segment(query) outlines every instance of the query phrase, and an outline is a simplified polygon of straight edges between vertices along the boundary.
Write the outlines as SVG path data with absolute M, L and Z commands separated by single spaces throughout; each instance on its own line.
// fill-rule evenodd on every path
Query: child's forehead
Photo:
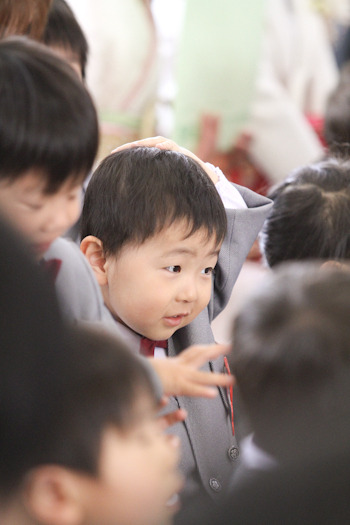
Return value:
M 6 177 L 0 181 L 0 186 L 7 187 L 11 187 L 19 193 L 26 194 L 33 194 L 45 196 L 61 192 L 69 191 L 77 187 L 82 185 L 84 178 L 83 174 L 79 175 L 73 174 L 69 176 L 57 187 L 51 190 L 51 178 L 48 172 L 40 168 L 33 168 L 15 177 L 16 178 Z
M 166 224 L 161 227 L 151 236 L 144 242 L 158 242 L 163 243 L 166 238 L 173 242 L 178 241 L 185 241 L 189 240 L 194 245 L 208 244 L 212 243 L 218 245 L 222 244 L 217 242 L 217 237 L 216 232 L 214 229 L 210 232 L 206 226 L 201 226 L 195 229 L 193 225 L 189 220 L 185 219 L 178 219 L 168 224 Z

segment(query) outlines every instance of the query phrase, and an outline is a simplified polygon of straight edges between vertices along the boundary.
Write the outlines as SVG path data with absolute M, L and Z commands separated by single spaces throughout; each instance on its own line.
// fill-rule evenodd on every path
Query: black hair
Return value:
M 96 110 L 89 94 L 70 66 L 56 56 L 42 44 L 35 43 L 24 37 L 11 37 L 0 42 L 0 178 L 10 181 L 20 177 L 30 169 L 38 169 L 46 180 L 46 191 L 53 194 L 67 179 L 76 180 L 78 184 L 86 177 L 92 166 L 98 148 L 98 124 Z
M 332 419 L 334 415 L 334 430 L 341 409 L 337 405 L 344 395 L 344 387 L 349 386 L 350 354 L 350 272 L 336 268 L 320 268 L 320 263 L 285 263 L 272 272 L 246 302 L 234 321 L 233 334 L 233 349 L 229 357 L 231 370 L 236 380 L 238 395 L 250 418 L 254 431 L 264 445 L 273 443 L 274 452 L 279 449 L 291 457 L 292 449 L 309 450 L 317 429 L 326 432 L 332 427 Z M 349 405 L 343 408 L 348 410 Z
M 97 475 L 103 431 L 113 426 L 121 432 L 126 431 L 138 422 L 138 417 L 143 415 L 136 410 L 138 400 L 150 398 L 150 407 L 157 405 L 158 393 L 151 375 L 143 361 L 130 350 L 120 339 L 92 329 L 74 329 L 70 346 L 74 363 L 70 372 L 65 391 L 61 401 L 63 408 L 56 426 L 55 436 L 41 457 L 42 463 L 54 463 L 93 475 Z
M 55 463 L 93 475 L 97 474 L 101 440 L 103 432 L 110 424 L 122 431 L 132 425 L 136 416 L 133 410 L 140 396 L 149 396 L 154 405 L 159 396 L 158 388 L 142 360 L 119 340 L 85 328 L 72 328 L 65 325 L 62 320 L 53 288 L 36 263 L 29 258 L 23 240 L 0 218 L 0 241 L 2 248 L 0 268 L 3 277 L 0 281 L 0 301 L 1 305 L 0 330 L 0 500 L 8 500 L 20 486 L 27 472 L 40 465 Z
M 0 496 L 8 494 L 20 483 L 25 473 L 39 462 L 43 448 L 52 438 L 53 428 L 59 413 L 65 385 L 65 377 L 71 368 L 71 355 L 66 350 L 65 328 L 61 319 L 54 292 L 36 263 L 29 258 L 25 243 L 0 219 L 0 236 L 1 250 L 0 269 L 2 277 L 0 281 L 0 300 L 1 306 L 0 327 Z
M 336 259 L 340 260 L 350 258 L 350 161 L 331 158 L 324 161 L 298 169 L 292 176 L 271 190 L 269 196 L 274 202 L 272 209 L 264 224 L 260 238 L 261 250 L 268 265 L 272 267 L 284 261 L 293 260 L 322 259 Z
M 82 78 L 85 79 L 86 75 L 86 67 L 88 55 L 88 43 L 83 31 L 74 14 L 74 13 L 65 0 L 53 0 L 48 15 L 47 22 L 43 37 L 43 42 L 47 45 L 53 47 L 58 47 L 64 49 L 73 56 L 77 58 L 81 68 Z
M 203 227 L 207 232 L 208 238 L 215 234 L 218 246 L 223 239 L 226 231 L 226 216 L 224 207 L 213 183 L 209 177 L 196 161 L 180 153 L 156 148 L 133 148 L 116 152 L 103 160 L 94 173 L 86 191 L 82 216 L 82 238 L 92 234 L 102 241 L 105 255 L 116 254 L 127 243 L 140 244 L 176 221 L 185 220 L 188 225 L 188 237 Z

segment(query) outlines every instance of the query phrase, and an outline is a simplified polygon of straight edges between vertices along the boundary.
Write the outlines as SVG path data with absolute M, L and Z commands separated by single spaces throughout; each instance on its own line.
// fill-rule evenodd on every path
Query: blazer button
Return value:
M 210 478 L 209 483 L 210 486 L 212 490 L 216 492 L 220 492 L 222 489 L 221 483 L 215 478 Z
M 239 455 L 239 449 L 237 447 L 233 446 L 228 450 L 228 455 L 231 460 L 233 461 L 237 459 Z

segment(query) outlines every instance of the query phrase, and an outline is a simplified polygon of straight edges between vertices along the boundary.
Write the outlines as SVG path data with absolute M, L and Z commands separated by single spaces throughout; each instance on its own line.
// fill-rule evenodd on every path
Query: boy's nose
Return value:
M 52 217 L 51 221 L 48 222 L 48 227 L 50 227 L 52 231 L 57 231 L 64 230 L 68 229 L 71 223 L 70 213 L 69 215 L 66 211 L 62 211 L 55 213 Z
M 181 288 L 178 292 L 177 297 L 178 301 L 185 302 L 189 302 L 187 303 L 193 302 L 197 299 L 198 295 L 198 292 L 197 287 L 195 282 L 191 280 L 187 280 L 182 286 Z
M 79 207 L 71 207 L 66 209 L 59 209 L 53 212 L 50 220 L 47 221 L 47 229 L 51 230 L 51 231 L 60 235 L 67 231 L 75 222 L 79 216 Z

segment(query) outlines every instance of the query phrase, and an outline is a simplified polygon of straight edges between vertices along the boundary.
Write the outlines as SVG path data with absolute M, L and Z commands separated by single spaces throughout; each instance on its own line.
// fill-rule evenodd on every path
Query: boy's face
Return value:
M 39 258 L 46 252 L 53 241 L 73 225 L 79 216 L 81 208 L 81 185 L 74 184 L 69 180 L 61 186 L 57 192 L 50 194 L 45 194 L 45 178 L 36 170 L 31 170 L 14 181 L 0 180 L 0 208 L 5 217 L 18 229 L 29 243 L 36 257 Z
M 126 245 L 117 256 L 108 257 L 105 266 L 107 285 L 102 288 L 106 304 L 116 319 L 136 332 L 153 340 L 165 340 L 172 336 L 175 331 L 191 322 L 207 305 L 210 299 L 212 283 L 212 271 L 217 262 L 218 252 L 215 236 L 208 240 L 206 231 L 201 229 L 186 239 L 188 228 L 186 222 L 178 221 L 138 246 Z
M 179 451 L 178 440 L 165 434 L 160 420 L 156 418 L 156 413 L 149 401 L 143 400 L 138 406 L 137 410 L 138 414 L 137 420 L 132 427 L 122 432 L 114 427 L 108 427 L 103 434 L 101 448 L 98 477 L 82 476 L 79 482 L 83 498 L 82 502 L 85 512 L 86 519 L 83 523 L 99 525 L 164 525 L 170 523 L 173 515 L 178 508 L 177 504 L 171 504 L 170 499 L 182 489 L 183 480 L 177 469 L 179 458 Z

